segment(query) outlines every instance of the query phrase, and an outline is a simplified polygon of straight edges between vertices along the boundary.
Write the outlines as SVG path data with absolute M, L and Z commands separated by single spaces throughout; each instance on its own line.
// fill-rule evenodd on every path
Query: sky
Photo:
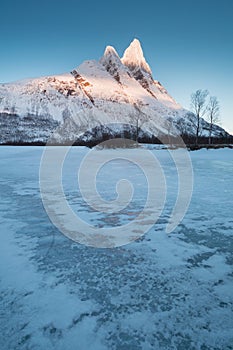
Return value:
M 186 108 L 190 109 L 190 94 L 198 89 L 208 89 L 211 95 L 216 96 L 220 102 L 221 126 L 233 134 L 233 0 L 227 0 L 153 0 L 135 1 L 119 0 L 115 1 L 45 0 L 1 0 L 0 5 L 0 82 L 8 82 L 26 78 L 57 74 L 70 71 L 87 59 L 99 59 L 103 54 L 106 45 L 113 45 L 120 56 L 135 37 L 140 40 L 147 60 L 152 69 L 154 78 L 160 81 L 173 97 Z

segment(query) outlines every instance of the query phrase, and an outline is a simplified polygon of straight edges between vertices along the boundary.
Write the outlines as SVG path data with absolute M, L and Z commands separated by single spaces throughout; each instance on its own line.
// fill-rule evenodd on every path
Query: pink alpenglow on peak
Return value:
M 105 50 L 104 55 L 105 57 L 110 55 L 117 56 L 119 58 L 120 58 L 117 52 L 113 46 L 107 46 Z
M 139 68 L 140 70 L 140 68 L 144 71 L 152 75 L 152 72 L 149 65 L 148 64 L 145 59 L 144 56 L 140 42 L 138 39 L 134 39 L 131 43 L 129 47 L 125 50 L 124 54 L 121 60 L 124 65 L 128 67 L 131 71 L 133 71 Z
M 104 53 L 103 57 L 100 59 L 100 63 L 104 65 L 107 63 L 114 63 L 118 65 L 122 65 L 121 59 L 120 58 L 114 47 L 110 46 L 107 46 Z
M 1 127 L 0 144 L 8 143 L 33 142 L 46 142 L 55 130 L 65 130 L 64 134 L 57 131 L 55 136 L 58 143 L 62 143 L 73 138 L 87 142 L 107 134 L 112 138 L 119 134 L 119 129 L 115 122 L 121 123 L 122 132 L 126 131 L 128 135 L 133 135 L 135 124 L 140 119 L 140 125 L 143 125 L 142 136 L 148 138 L 171 134 L 175 136 L 185 132 L 188 135 L 193 135 L 195 131 L 192 114 L 176 102 L 159 82 L 153 79 L 151 70 L 144 57 L 140 43 L 136 38 L 126 50 L 121 60 L 113 46 L 107 46 L 103 56 L 99 61 L 91 60 L 85 61 L 71 72 L 55 76 L 47 76 L 15 83 L 0 84 L 0 121 Z M 215 125 L 213 130 L 215 137 L 222 137 L 226 132 L 221 128 Z M 201 124 L 202 129 L 208 135 L 209 124 L 202 119 Z

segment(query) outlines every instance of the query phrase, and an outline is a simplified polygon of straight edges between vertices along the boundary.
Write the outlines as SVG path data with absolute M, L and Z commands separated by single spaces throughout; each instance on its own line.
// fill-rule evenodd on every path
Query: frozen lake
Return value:
M 169 349 L 188 350 L 233 349 L 233 255 L 233 153 L 232 149 L 190 151 L 194 174 L 194 188 L 190 206 L 183 220 L 171 235 L 165 233 L 166 224 L 176 199 L 177 189 L 177 176 L 171 158 L 166 150 L 151 150 L 163 167 L 167 183 L 167 194 L 165 206 L 159 219 L 153 227 L 140 239 L 118 248 L 93 248 L 73 242 L 64 236 L 51 222 L 42 204 L 39 185 L 39 168 L 43 147 L 15 147 L 1 146 L 0 151 L 0 232 L 1 236 L 0 255 L 0 350 L 30 349 L 83 350 L 140 350 Z M 115 215 L 102 215 L 88 208 L 77 189 L 77 169 L 88 148 L 75 146 L 68 155 L 64 169 L 64 187 L 66 196 L 71 206 L 83 219 L 99 227 L 119 225 L 134 218 L 146 199 L 146 182 L 142 172 L 124 160 L 109 163 L 102 171 L 97 180 L 97 189 L 106 200 L 112 200 L 116 197 L 115 186 L 117 179 L 128 176 L 135 186 L 134 198 L 127 210 Z

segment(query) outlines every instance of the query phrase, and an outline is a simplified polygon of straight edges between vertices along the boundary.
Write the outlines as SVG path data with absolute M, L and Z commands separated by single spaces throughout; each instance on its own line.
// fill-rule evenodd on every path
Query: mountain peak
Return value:
M 111 64 L 116 64 L 117 66 L 122 65 L 121 59 L 120 58 L 117 52 L 114 47 L 110 46 L 107 46 L 105 50 L 104 54 L 100 60 L 100 63 L 104 65 L 105 66 Z
M 105 57 L 111 55 L 115 56 L 119 58 L 119 56 L 117 52 L 113 46 L 107 46 L 105 50 L 104 55 Z
M 125 51 L 122 60 L 121 58 L 122 63 L 126 66 L 132 71 L 136 69 L 140 68 L 151 75 L 152 75 L 151 69 L 150 68 L 144 57 L 143 51 L 139 40 L 135 38 L 131 43 L 129 46 Z

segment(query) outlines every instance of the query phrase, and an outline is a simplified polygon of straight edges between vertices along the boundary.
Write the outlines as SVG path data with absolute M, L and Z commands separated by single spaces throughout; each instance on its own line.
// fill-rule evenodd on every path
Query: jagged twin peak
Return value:
M 124 72 L 125 67 L 124 67 L 118 54 L 115 49 L 111 46 L 107 46 L 105 50 L 104 55 L 100 60 L 100 62 L 113 77 L 119 82 L 120 82 L 120 75 L 123 70 Z
M 140 68 L 141 69 L 146 72 L 152 75 L 152 72 L 149 66 L 144 57 L 141 45 L 138 39 L 134 39 L 130 45 L 125 51 L 122 60 L 121 58 L 122 63 L 126 66 L 132 71 L 134 71 Z
M 115 49 L 111 46 L 107 46 L 105 50 L 104 55 L 101 59 L 100 61 L 107 69 L 108 70 L 112 64 L 119 67 L 123 65 L 127 67 L 130 71 L 135 72 L 139 70 L 139 69 L 147 73 L 151 76 L 152 76 L 152 72 L 149 66 L 144 57 L 141 45 L 138 39 L 134 39 L 131 43 L 129 47 L 125 50 L 123 57 L 121 59 Z
M 119 56 L 114 47 L 111 46 L 107 46 L 105 50 L 104 55 L 100 61 L 104 64 L 107 62 L 109 62 L 111 59 L 112 63 L 114 63 L 121 64 L 121 60 Z

